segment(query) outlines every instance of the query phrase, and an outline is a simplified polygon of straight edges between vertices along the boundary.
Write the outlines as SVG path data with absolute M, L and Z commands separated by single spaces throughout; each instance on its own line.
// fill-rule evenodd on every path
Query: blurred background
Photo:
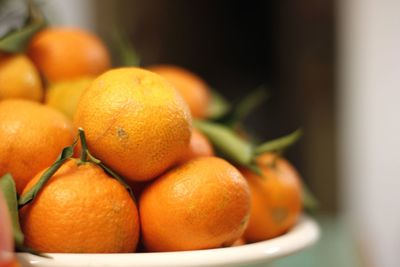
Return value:
M 400 6 L 399 0 L 367 0 L 239 1 L 129 0 L 108 1 L 104 0 L 66 1 L 58 0 L 38 1 L 52 23 L 83 27 L 97 33 L 110 44 L 111 36 L 116 26 L 125 29 L 140 56 L 144 66 L 159 63 L 176 64 L 187 68 L 198 74 L 229 100 L 236 101 L 260 85 L 267 85 L 272 97 L 245 122 L 263 140 L 271 139 L 288 133 L 299 127 L 304 129 L 305 134 L 301 141 L 287 152 L 287 156 L 299 170 L 305 181 L 321 203 L 316 216 L 322 226 L 322 238 L 313 248 L 277 262 L 272 266 L 350 266 L 391 267 L 400 266 L 400 207 L 395 198 L 400 187 L 400 157 L 397 152 L 400 147 L 400 123 L 397 116 L 400 112 Z

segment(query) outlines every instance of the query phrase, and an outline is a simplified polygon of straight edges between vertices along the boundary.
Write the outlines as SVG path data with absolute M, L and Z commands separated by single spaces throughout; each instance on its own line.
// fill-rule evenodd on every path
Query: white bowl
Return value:
M 267 263 L 279 258 L 295 253 L 312 245 L 318 240 L 320 232 L 318 226 L 314 220 L 309 217 L 303 216 L 294 228 L 287 233 L 279 237 L 265 241 L 234 247 L 192 251 L 153 253 L 102 254 L 64 254 L 60 253 L 48 254 L 52 259 L 40 257 L 25 253 L 17 253 L 17 257 L 23 266 L 64 267 L 74 267 L 95 266 L 126 267 L 130 266 L 135 267 L 172 267 L 229 266 L 247 266 Z

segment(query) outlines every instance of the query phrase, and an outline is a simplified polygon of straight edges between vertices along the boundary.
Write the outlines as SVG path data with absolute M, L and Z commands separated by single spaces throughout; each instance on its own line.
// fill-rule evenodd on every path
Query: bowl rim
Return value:
M 200 267 L 205 266 L 239 266 L 245 264 L 252 264 L 271 261 L 295 253 L 312 245 L 319 239 L 320 233 L 320 229 L 315 220 L 308 216 L 303 215 L 292 229 L 286 233 L 278 237 L 264 241 L 233 247 L 189 251 L 169 252 L 151 252 L 129 253 L 95 254 L 45 253 L 52 258 L 46 258 L 40 257 L 26 253 L 17 253 L 17 257 L 23 266 L 34 266 L 55 267 L 68 266 L 72 267 L 91 266 L 117 266 L 121 267 L 134 266 L 152 267 L 165 266 L 167 267 L 192 266 Z

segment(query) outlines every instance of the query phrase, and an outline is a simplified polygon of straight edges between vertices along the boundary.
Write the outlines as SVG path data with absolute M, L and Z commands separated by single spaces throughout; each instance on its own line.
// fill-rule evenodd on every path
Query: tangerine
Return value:
M 223 159 L 214 157 L 202 157 L 187 162 L 159 177 L 142 192 L 139 203 L 142 231 L 142 240 L 146 248 L 150 251 L 172 251 L 206 249 L 232 245 L 243 233 L 247 224 L 250 208 L 250 192 L 246 181 L 235 167 Z

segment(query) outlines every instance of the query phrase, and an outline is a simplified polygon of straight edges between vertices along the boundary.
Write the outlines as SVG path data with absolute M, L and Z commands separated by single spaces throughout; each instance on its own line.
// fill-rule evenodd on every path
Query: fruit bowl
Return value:
M 103 266 L 126 267 L 130 266 L 141 267 L 159 267 L 164 266 L 187 267 L 194 266 L 198 267 L 203 266 L 255 266 L 264 264 L 297 252 L 306 248 L 312 245 L 318 240 L 320 233 L 317 223 L 311 218 L 307 216 L 303 216 L 295 226 L 290 231 L 283 235 L 276 238 L 265 241 L 234 247 L 192 251 L 153 253 L 101 254 L 47 254 L 52 258 L 44 258 L 25 253 L 17 253 L 18 259 L 23 266 L 75 267 L 92 266 Z

